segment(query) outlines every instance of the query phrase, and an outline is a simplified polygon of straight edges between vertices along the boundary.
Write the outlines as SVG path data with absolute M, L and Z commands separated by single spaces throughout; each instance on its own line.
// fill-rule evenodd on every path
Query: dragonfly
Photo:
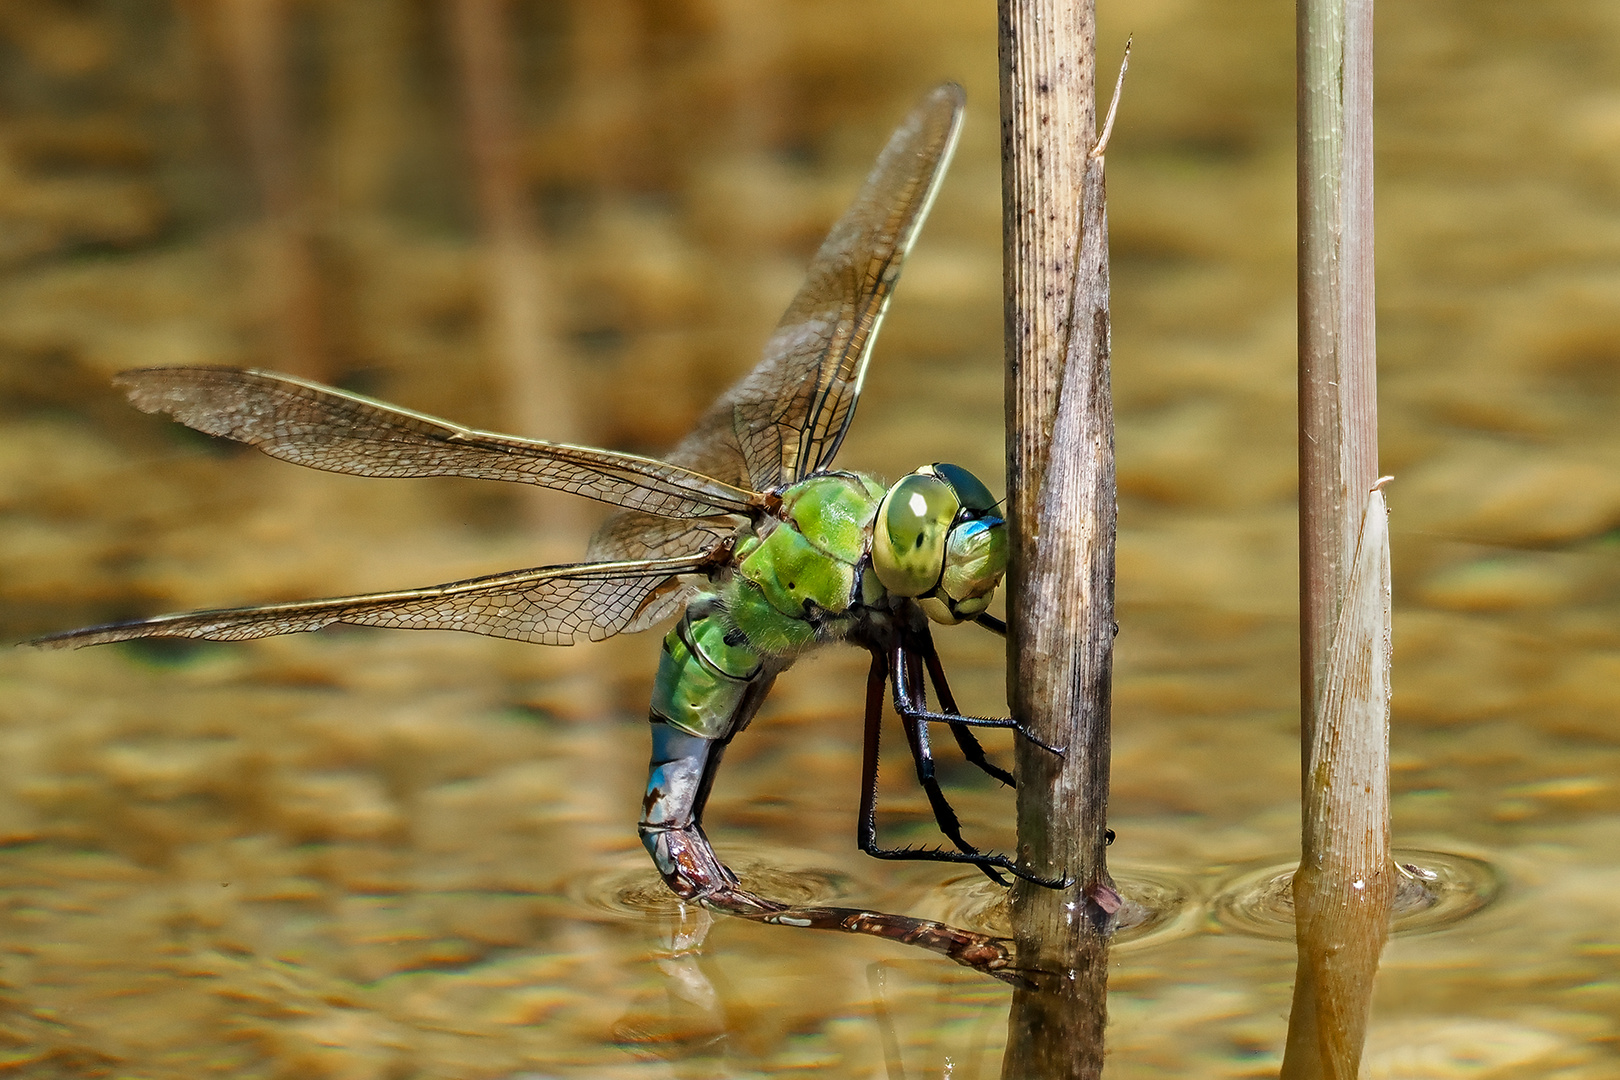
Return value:
M 1006 632 L 986 610 L 1007 568 L 1009 540 L 995 497 L 969 470 L 946 462 L 926 465 L 889 486 L 869 474 L 832 467 L 854 414 L 874 342 L 905 259 L 937 192 L 959 134 L 964 102 L 960 87 L 946 83 L 926 95 L 891 136 L 854 202 L 826 237 L 757 366 L 717 400 L 687 437 L 662 459 L 481 431 L 287 375 L 212 366 L 129 370 L 114 379 L 136 407 L 310 468 L 371 477 L 461 476 L 531 484 L 585 496 L 617 507 L 589 543 L 585 560 L 400 591 L 166 615 L 66 631 L 31 642 L 46 647 L 84 646 L 149 638 L 240 640 L 313 630 L 335 624 L 462 631 L 549 645 L 567 645 L 641 631 L 676 617 L 664 640 L 649 712 L 653 749 L 638 834 L 665 882 L 679 898 L 727 910 L 758 911 L 767 903 L 747 892 L 714 852 L 701 824 L 725 748 L 753 720 L 777 677 L 808 651 L 842 641 L 869 651 L 858 846 L 874 857 L 972 864 L 1003 885 L 1006 873 L 1053 888 L 1065 884 L 969 844 L 935 774 L 929 725 L 946 724 L 969 762 L 1010 786 L 1015 778 L 989 760 L 973 728 L 1008 728 L 1038 743 L 1015 719 L 962 715 L 952 695 L 928 625 L 972 622 Z M 876 826 L 878 755 L 886 689 L 905 732 L 921 786 L 949 848 L 883 847 Z M 929 708 L 925 679 L 936 690 L 940 709 Z

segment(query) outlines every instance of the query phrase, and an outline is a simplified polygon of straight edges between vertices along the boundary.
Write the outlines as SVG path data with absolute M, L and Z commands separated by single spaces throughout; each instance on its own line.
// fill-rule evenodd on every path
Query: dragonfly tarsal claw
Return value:
M 1006 886 L 1010 884 L 996 872 L 1002 869 L 1016 877 L 1042 887 L 1054 889 L 1064 889 L 1074 885 L 1074 878 L 1055 878 L 1043 877 L 1021 867 L 1005 855 L 991 854 L 963 860 L 975 865 L 999 884 Z
M 1066 876 L 1058 878 L 1043 877 L 1019 869 L 1013 868 L 1011 872 L 1024 880 L 1041 887 L 1056 890 L 1064 890 L 1073 887 L 1078 879 Z
M 1006 855 L 993 854 L 980 856 L 972 861 L 989 876 L 1004 886 L 1009 884 L 995 871 L 1004 870 L 1021 879 L 1042 887 L 1054 889 L 1065 889 L 1074 885 L 1074 879 L 1068 877 L 1058 878 L 1043 877 L 1021 867 Z
M 982 869 L 988 865 L 1004 869 L 1018 878 L 1039 886 L 1052 889 L 1066 889 L 1075 884 L 1075 879 L 1068 877 L 1054 878 L 1041 876 L 1020 866 L 1006 855 L 996 855 L 982 856 L 986 861 L 980 864 Z
M 1067 746 L 1055 746 L 1046 742 L 1039 737 L 1023 722 L 1019 721 L 1014 724 L 1015 731 L 1026 740 L 1047 751 L 1061 758 L 1066 754 Z

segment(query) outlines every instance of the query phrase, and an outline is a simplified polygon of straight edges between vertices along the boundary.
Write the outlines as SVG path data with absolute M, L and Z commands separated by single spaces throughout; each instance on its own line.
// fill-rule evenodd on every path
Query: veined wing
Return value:
M 779 324 L 756 368 L 712 405 L 693 430 L 666 458 L 669 462 L 756 491 L 767 491 L 828 466 L 839 448 L 857 403 L 870 351 L 902 263 L 931 204 L 955 145 L 963 106 L 962 88 L 948 83 L 931 92 L 892 135 L 856 199 L 830 233 L 812 261 L 805 282 Z M 673 522 L 626 510 L 611 516 L 591 540 L 592 558 L 641 558 L 668 555 L 712 544 L 716 535 L 729 535 L 741 521 Z
M 166 413 L 192 428 L 252 445 L 273 457 L 328 471 L 376 477 L 458 476 L 530 483 L 665 517 L 690 518 L 754 511 L 762 502 L 756 494 L 678 464 L 623 453 L 484 432 L 286 375 L 221 368 L 179 367 L 127 371 L 115 377 L 135 405 L 145 411 Z
M 610 516 L 591 539 L 586 555 L 587 559 L 605 561 L 639 560 L 676 557 L 697 551 L 713 550 L 721 543 L 733 543 L 747 526 L 746 520 L 736 516 L 694 520 L 682 520 L 663 518 L 632 511 L 621 511 Z
M 766 491 L 828 467 L 842 442 L 859 397 L 870 351 L 905 257 L 934 198 L 957 139 L 964 100 L 960 86 L 945 83 L 925 97 L 890 138 L 852 206 L 835 225 L 812 260 L 805 281 L 767 345 L 759 366 L 721 397 L 667 460 L 758 491 Z
M 149 619 L 91 627 L 42 637 L 29 643 L 41 647 L 77 647 L 146 638 L 168 637 L 234 641 L 319 629 L 335 623 L 404 629 L 458 630 L 540 644 L 568 645 L 646 629 L 674 611 L 690 591 L 680 576 L 707 573 L 725 555 L 725 547 L 689 557 L 633 562 L 571 564 L 510 572 L 413 590 L 157 616 Z

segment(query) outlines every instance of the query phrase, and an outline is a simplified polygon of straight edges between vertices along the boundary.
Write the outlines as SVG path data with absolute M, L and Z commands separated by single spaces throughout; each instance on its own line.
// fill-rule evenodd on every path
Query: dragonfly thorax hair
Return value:
M 858 841 L 872 856 L 970 863 L 1000 882 L 1003 870 L 1051 887 L 1063 882 L 970 846 L 934 775 L 929 725 L 945 723 L 969 761 L 1009 785 L 1014 777 L 989 761 L 970 728 L 1001 727 L 1029 735 L 1015 720 L 964 716 L 958 710 L 930 636 L 929 623 L 1001 625 L 984 610 L 1007 567 L 1006 528 L 986 487 L 959 465 L 931 464 L 888 486 L 867 475 L 831 467 L 855 411 L 870 351 L 903 263 L 944 173 L 961 123 L 962 91 L 945 84 L 926 96 L 891 137 L 851 208 L 832 229 L 755 369 L 719 399 L 688 437 L 663 459 L 488 433 L 289 376 L 218 368 L 165 368 L 125 372 L 117 380 L 138 407 L 312 468 L 376 477 L 459 476 L 535 484 L 597 499 L 619 508 L 592 540 L 585 562 L 515 571 L 418 589 L 162 616 L 54 634 L 32 644 L 54 648 L 163 637 L 241 640 L 344 624 L 466 631 L 556 646 L 596 640 L 678 619 L 665 636 L 650 708 L 653 750 L 639 833 L 665 881 L 679 896 L 738 913 L 758 915 L 781 907 L 746 891 L 718 859 L 702 829 L 701 816 L 725 748 L 756 714 L 777 676 L 807 649 L 842 640 L 870 652 Z M 938 826 L 954 847 L 944 851 L 883 848 L 876 838 L 877 757 L 886 690 L 899 717 Z M 929 708 L 924 682 L 934 687 L 939 711 Z
M 750 642 L 763 656 L 787 662 L 812 646 L 850 639 L 860 627 L 899 608 L 917 610 L 947 626 L 977 615 L 987 607 L 1007 568 L 1006 529 L 985 486 L 958 465 L 934 464 L 912 473 L 887 489 L 870 474 L 826 471 L 774 493 L 775 513 L 761 514 L 730 551 L 735 573 L 728 575 L 710 604 L 723 610 L 734 634 Z

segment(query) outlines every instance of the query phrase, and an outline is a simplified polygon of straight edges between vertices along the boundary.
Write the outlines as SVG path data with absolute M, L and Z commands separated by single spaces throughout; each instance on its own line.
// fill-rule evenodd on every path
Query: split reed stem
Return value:
M 1383 498 L 1378 490 L 1372 187 L 1372 0 L 1297 0 L 1297 32 L 1302 831 L 1302 858 L 1294 883 L 1298 968 L 1282 1076 L 1288 1080 L 1356 1077 L 1378 959 L 1387 934 L 1397 877 L 1389 854 L 1388 743 L 1390 601 L 1388 533 Z
M 1013 712 L 1046 742 L 1067 748 L 1060 757 L 1023 740 L 1018 747 L 1018 857 L 1039 874 L 1068 878 L 1073 884 L 1059 891 L 1017 882 L 1012 906 L 1017 966 L 1027 985 L 1015 991 L 1003 1077 L 1048 1080 L 1100 1076 L 1106 1015 L 1107 939 L 1119 904 L 1105 862 L 1113 615 L 1115 497 L 1109 353 L 1107 241 L 1102 158 L 1096 147 L 1095 0 L 1001 0 L 1000 23 L 1009 520 L 1012 532 L 1009 613 L 1009 697 Z

